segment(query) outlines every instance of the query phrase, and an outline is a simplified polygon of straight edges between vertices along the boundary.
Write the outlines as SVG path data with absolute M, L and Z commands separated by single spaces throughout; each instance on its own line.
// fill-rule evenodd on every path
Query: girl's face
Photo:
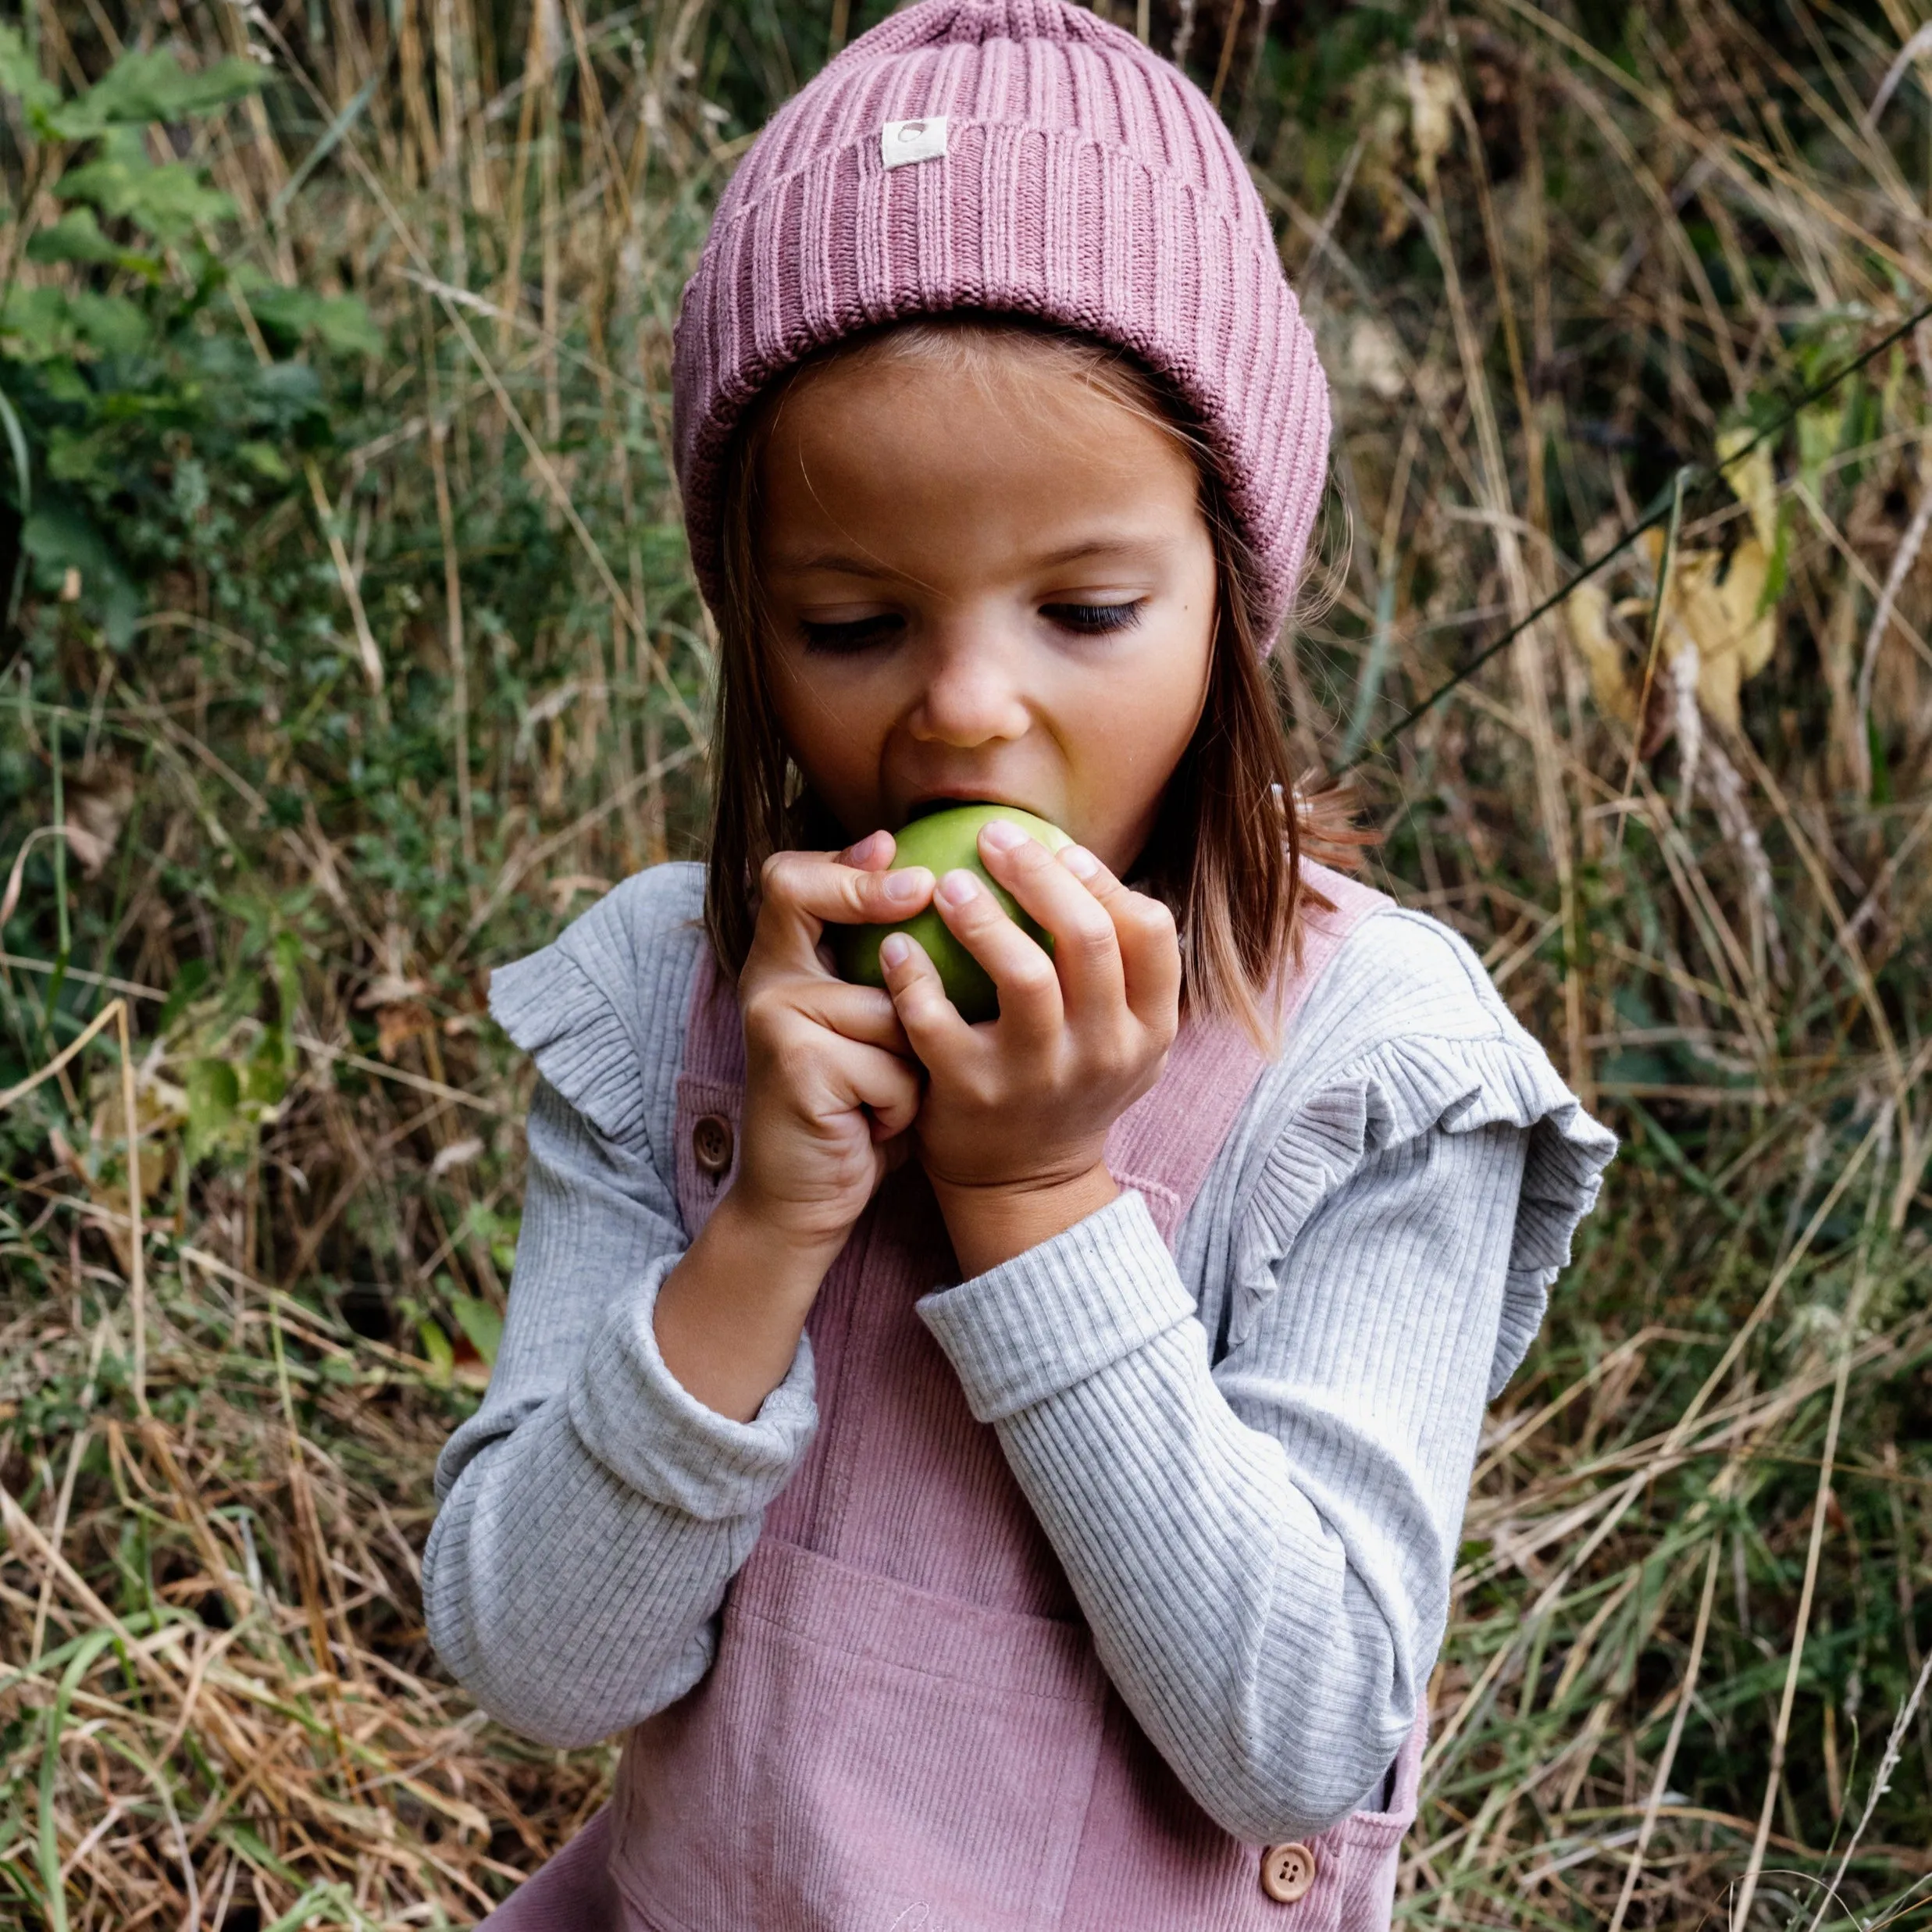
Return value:
M 1024 807 L 1061 826 L 1119 874 L 1128 871 L 1149 838 L 1164 790 L 1191 740 L 1204 701 L 1214 629 L 1217 565 L 1190 459 L 1160 429 L 1024 346 L 993 344 L 958 357 L 861 356 L 834 363 L 794 390 L 780 407 L 762 456 L 757 563 L 768 608 L 769 682 L 783 735 L 811 785 L 853 838 L 904 824 L 923 803 L 938 799 L 985 800 Z

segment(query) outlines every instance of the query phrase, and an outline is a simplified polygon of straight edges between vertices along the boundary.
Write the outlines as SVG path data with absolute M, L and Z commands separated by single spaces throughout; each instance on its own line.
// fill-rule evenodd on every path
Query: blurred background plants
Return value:
M 525 1069 L 483 1014 L 486 978 L 633 868 L 697 850 L 710 657 L 665 459 L 670 324 L 716 191 L 769 108 L 884 8 L 846 0 L 30 2 L 0 34 L 0 1920 L 77 1927 L 465 1924 L 601 1801 L 611 1754 L 542 1752 L 483 1721 L 428 1653 L 416 1589 L 434 1452 L 487 1375 L 514 1245 Z M 1923 1920 L 1932 1871 L 1932 1301 L 1927 1278 L 1932 775 L 1932 340 L 1909 332 L 1399 735 L 1398 721 L 1659 501 L 1681 465 L 1730 454 L 1932 298 L 1932 34 L 1920 1 L 1477 0 L 1110 2 L 1212 91 L 1253 162 L 1337 390 L 1326 614 L 1275 661 L 1308 765 L 1356 768 L 1380 883 L 1465 932 L 1570 1078 L 1627 1140 L 1541 1341 L 1486 1431 L 1400 1911 L 1430 1924 L 1817 1926 Z M 118 997 L 133 1019 L 126 1066 L 112 1025 L 23 1094 Z

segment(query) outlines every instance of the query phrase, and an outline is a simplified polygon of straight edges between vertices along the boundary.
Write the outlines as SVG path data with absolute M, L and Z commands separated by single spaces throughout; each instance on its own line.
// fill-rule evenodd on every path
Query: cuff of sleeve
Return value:
M 750 1422 L 742 1423 L 711 1410 L 680 1385 L 663 1360 L 654 1336 L 654 1306 L 662 1282 L 680 1257 L 673 1254 L 654 1260 L 639 1287 L 613 1309 L 595 1334 L 569 1391 L 572 1420 L 589 1451 L 635 1491 L 703 1520 L 718 1520 L 759 1512 L 774 1498 L 795 1470 L 816 1427 L 814 1372 L 809 1341 L 803 1337 L 785 1380 L 770 1392 Z
M 952 1362 L 977 1420 L 994 1423 L 1081 1381 L 1145 1346 L 1197 1312 L 1140 1194 L 1130 1191 L 1067 1231 L 975 1278 L 921 1298 L 917 1311 Z

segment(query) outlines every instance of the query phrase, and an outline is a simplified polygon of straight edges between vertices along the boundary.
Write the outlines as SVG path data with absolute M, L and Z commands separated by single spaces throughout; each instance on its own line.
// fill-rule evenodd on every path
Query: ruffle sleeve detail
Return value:
M 636 1049 L 620 1015 L 608 997 L 559 942 L 492 972 L 488 1004 L 492 1016 L 515 1043 L 531 1055 L 544 1079 L 608 1138 L 622 1142 L 633 1140 L 643 1127 L 643 1097 Z
M 634 1146 L 647 1138 L 651 1100 L 643 1042 L 680 1038 L 697 942 L 693 920 L 701 905 L 702 868 L 665 864 L 624 880 L 548 946 L 492 972 L 489 998 L 490 1014 L 514 1043 L 531 1055 L 544 1078 L 608 1139 Z M 666 1008 L 676 1011 L 678 1032 L 666 1036 Z
M 1595 1204 L 1617 1138 L 1587 1114 L 1531 1038 L 1512 1026 L 1511 1036 L 1474 1039 L 1406 1036 L 1382 1043 L 1330 1075 L 1292 1114 L 1267 1153 L 1235 1236 L 1229 1346 L 1239 1345 L 1278 1284 L 1277 1266 L 1321 1207 L 1371 1154 L 1436 1130 L 1458 1135 L 1501 1124 L 1529 1134 L 1525 1175 L 1514 1225 L 1503 1306 L 1488 1388 L 1493 1399 L 1520 1363 L 1544 1317 L 1549 1286 L 1569 1260 L 1573 1231 Z

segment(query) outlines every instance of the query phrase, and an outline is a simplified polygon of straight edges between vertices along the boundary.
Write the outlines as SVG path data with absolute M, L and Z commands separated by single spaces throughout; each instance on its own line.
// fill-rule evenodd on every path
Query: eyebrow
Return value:
M 1139 537 L 1100 537 L 1083 540 L 1040 556 L 1024 560 L 1030 568 L 1039 569 L 1059 569 L 1074 563 L 1144 553 L 1150 548 L 1165 547 L 1167 538 L 1151 535 Z M 780 556 L 772 560 L 778 569 L 800 572 L 823 571 L 875 579 L 896 577 L 903 574 L 856 554 L 841 551 L 819 551 L 795 558 Z

